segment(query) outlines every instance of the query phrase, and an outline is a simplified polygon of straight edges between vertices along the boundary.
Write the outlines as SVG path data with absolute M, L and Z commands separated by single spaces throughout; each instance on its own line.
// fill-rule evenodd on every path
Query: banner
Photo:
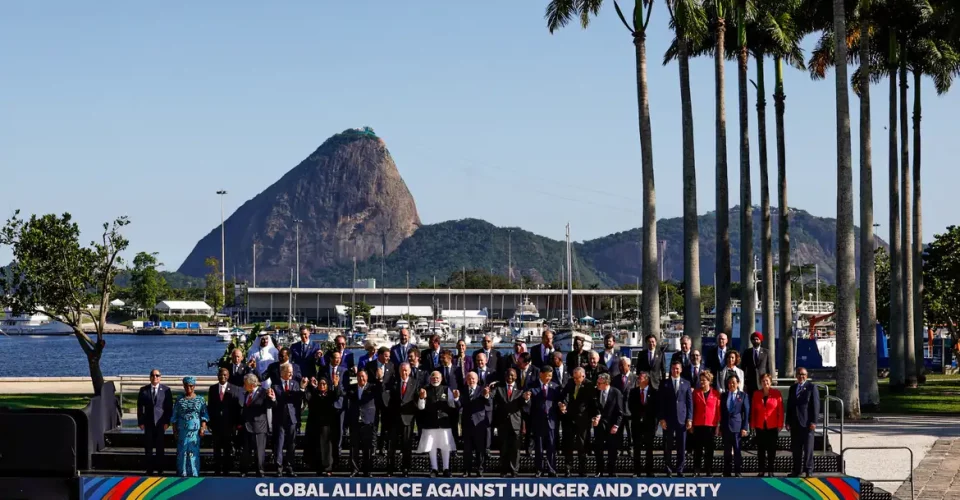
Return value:
M 686 478 L 638 479 L 614 478 L 592 479 L 536 479 L 532 478 L 506 479 L 483 479 L 369 478 L 365 479 L 309 478 L 302 479 L 197 477 L 189 478 L 118 476 L 85 476 L 80 478 L 83 500 L 126 499 L 179 500 L 225 498 L 235 500 L 267 498 L 384 500 L 397 499 L 415 500 L 437 498 L 460 500 L 521 498 L 535 500 L 582 498 L 690 498 L 737 499 L 762 498 L 766 500 L 823 498 L 845 500 L 859 499 L 860 480 L 850 477 L 798 478 Z

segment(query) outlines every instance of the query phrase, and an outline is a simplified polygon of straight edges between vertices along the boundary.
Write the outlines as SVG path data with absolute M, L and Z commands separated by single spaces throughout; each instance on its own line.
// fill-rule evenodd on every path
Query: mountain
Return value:
M 297 248 L 296 220 L 301 220 L 299 231 L 300 276 L 310 276 L 315 270 L 335 267 L 353 260 L 363 261 L 380 252 L 382 243 L 390 254 L 421 226 L 414 200 L 383 141 L 369 128 L 360 129 L 349 129 L 326 140 L 310 155 L 268 188 L 239 207 L 224 223 L 227 267 L 240 278 L 251 277 L 253 269 L 253 244 L 257 242 L 257 280 L 263 283 L 289 283 L 291 271 L 296 266 Z M 208 271 L 203 260 L 221 255 L 220 227 L 216 226 L 198 243 L 177 271 L 192 276 L 204 276 Z

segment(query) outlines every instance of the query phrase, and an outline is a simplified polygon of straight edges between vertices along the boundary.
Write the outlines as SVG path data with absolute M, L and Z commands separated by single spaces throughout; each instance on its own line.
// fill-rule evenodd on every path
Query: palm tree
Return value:
M 699 241 L 694 144 L 694 131 L 689 66 L 692 41 L 702 40 L 707 32 L 706 14 L 698 0 L 667 0 L 666 4 L 671 17 L 670 24 L 675 33 L 674 46 L 678 63 L 680 80 L 683 162 L 683 222 L 684 274 L 684 330 L 690 334 L 694 347 L 699 349 L 701 343 Z M 669 51 L 664 62 L 665 65 L 671 59 Z
M 725 15 L 730 0 L 712 0 L 710 10 L 713 15 L 714 31 L 715 115 L 715 123 L 716 135 L 715 139 L 716 161 L 715 167 L 716 187 L 716 261 L 715 265 L 716 333 L 725 333 L 729 339 L 732 335 L 731 282 L 731 245 L 729 227 L 729 192 L 725 104 L 725 76 L 724 71 L 726 22 Z
M 740 339 L 749 339 L 755 327 L 755 291 L 753 251 L 752 200 L 750 161 L 748 93 L 747 87 L 749 54 L 747 43 L 747 24 L 749 17 L 747 0 L 737 0 L 737 45 L 739 112 L 740 153 L 740 271 L 741 293 Z
M 634 0 L 634 8 L 631 22 L 627 21 L 619 5 L 614 1 L 615 9 L 621 21 L 630 32 L 634 43 L 636 58 L 638 97 L 638 108 L 642 166 L 643 218 L 642 268 L 643 278 L 643 332 L 660 338 L 659 287 L 660 282 L 657 272 L 657 227 L 651 126 L 649 106 L 649 95 L 647 81 L 646 31 L 649 24 L 652 5 L 644 12 L 645 0 Z M 581 26 L 585 29 L 589 24 L 591 15 L 596 16 L 599 12 L 603 0 L 551 0 L 547 7 L 545 16 L 548 29 L 551 33 L 566 25 L 575 17 L 579 18 Z

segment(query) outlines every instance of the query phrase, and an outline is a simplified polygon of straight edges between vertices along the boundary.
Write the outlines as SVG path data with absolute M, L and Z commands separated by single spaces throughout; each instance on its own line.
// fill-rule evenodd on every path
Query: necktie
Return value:
M 575 386 L 574 397 L 574 399 L 577 399 L 578 394 L 580 386 L 579 384 Z
M 649 351 L 648 354 L 648 363 L 652 368 L 653 363 L 654 355 L 653 351 Z
M 434 352 L 433 359 L 434 365 L 439 365 L 438 354 L 437 352 Z
M 722 365 L 723 364 L 725 357 L 725 350 L 721 349 L 720 351 L 719 349 L 719 361 Z
M 796 394 L 798 397 L 800 393 L 803 386 L 803 384 L 798 384 L 797 391 L 796 390 Z
M 479 371 L 478 369 L 478 377 L 480 384 L 483 384 L 484 382 L 484 369 L 480 369 Z
M 693 375 L 692 380 L 696 381 L 698 376 L 698 367 L 694 366 L 692 369 L 692 371 Z
M 406 390 L 406 382 L 402 382 L 401 393 L 401 397 L 405 396 Z
M 607 396 L 607 391 L 603 391 L 601 394 L 601 406 L 604 406 L 606 402 Z
M 225 390 L 224 386 L 221 386 L 220 389 L 220 399 L 222 402 L 224 395 Z
M 640 394 L 640 399 L 641 405 L 645 405 L 645 401 L 646 391 L 644 390 L 642 390 Z
M 676 379 L 674 379 L 673 382 L 674 388 L 676 393 L 679 393 L 679 381 Z
M 507 392 L 507 398 L 508 400 L 512 399 L 513 390 L 513 386 L 512 385 L 508 387 Z
M 157 389 L 155 386 L 152 390 L 152 399 L 154 404 L 156 404 L 157 400 Z
M 734 393 L 731 392 L 729 397 L 728 398 L 728 412 L 731 413 L 733 412 L 734 400 Z
M 289 390 L 289 381 L 285 381 L 284 384 L 283 390 L 284 392 L 288 392 Z
M 248 395 L 246 401 L 246 406 L 250 406 L 251 402 L 252 404 L 253 393 L 248 393 Z
M 624 388 L 625 389 L 627 385 L 627 377 L 628 376 L 624 375 L 622 377 L 622 385 Z
M 524 370 L 521 373 L 520 387 L 524 387 L 526 386 L 525 381 L 526 374 L 526 370 Z
M 754 352 L 755 364 L 755 368 L 759 363 L 759 349 L 755 349 Z

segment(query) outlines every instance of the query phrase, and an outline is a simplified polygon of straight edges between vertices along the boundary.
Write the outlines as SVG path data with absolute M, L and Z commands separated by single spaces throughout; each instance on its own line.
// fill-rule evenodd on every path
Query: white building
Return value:
M 173 301 L 169 300 L 158 303 L 155 307 L 156 311 L 164 314 L 177 315 L 199 315 L 212 316 L 214 312 L 213 308 L 204 302 L 200 301 Z
M 442 318 L 450 324 L 451 328 L 458 329 L 463 327 L 464 323 L 471 328 L 482 328 L 487 324 L 488 316 L 486 310 L 442 310 Z

